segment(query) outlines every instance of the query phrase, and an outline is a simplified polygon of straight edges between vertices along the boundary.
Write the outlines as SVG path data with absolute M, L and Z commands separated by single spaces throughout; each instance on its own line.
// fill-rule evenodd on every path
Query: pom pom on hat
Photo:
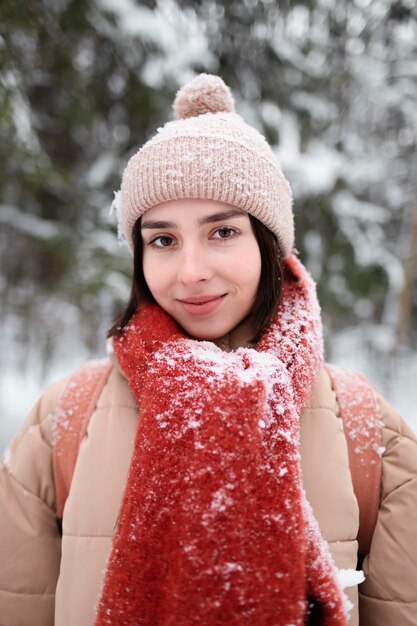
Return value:
M 234 100 L 230 90 L 220 77 L 202 73 L 178 91 L 175 99 L 173 105 L 174 114 L 176 119 L 185 119 L 209 113 L 234 112 L 235 108 L 234 104 Z

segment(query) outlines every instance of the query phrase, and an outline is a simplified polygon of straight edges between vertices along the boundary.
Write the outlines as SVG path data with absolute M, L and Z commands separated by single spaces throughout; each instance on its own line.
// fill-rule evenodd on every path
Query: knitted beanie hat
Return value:
M 167 123 L 129 160 L 122 178 L 119 212 L 121 231 L 131 249 L 133 249 L 132 230 L 137 219 L 152 207 L 171 200 L 186 199 L 203 199 L 220 201 L 234 206 L 253 215 L 277 236 L 284 259 L 290 254 L 294 243 L 294 231 L 291 189 L 272 150 L 263 136 L 235 113 L 233 96 L 221 78 L 213 75 L 201 74 L 177 92 L 173 107 L 176 120 Z

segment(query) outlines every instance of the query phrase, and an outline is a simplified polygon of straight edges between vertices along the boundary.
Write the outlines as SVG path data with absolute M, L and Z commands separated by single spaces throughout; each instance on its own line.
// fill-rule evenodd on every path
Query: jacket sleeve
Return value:
M 363 568 L 366 578 L 359 589 L 360 626 L 417 626 L 417 439 L 410 428 L 383 398 L 379 396 L 381 407 L 383 424 L 382 443 L 385 448 L 382 459 L 382 475 L 380 508 L 369 555 L 364 559 Z
M 31 411 L 17 436 L 6 450 L 0 469 L 0 626 L 53 626 L 55 589 L 59 572 L 61 539 L 56 517 L 52 451 L 52 423 L 51 414 L 64 386 L 64 380 L 49 389 L 40 399 Z

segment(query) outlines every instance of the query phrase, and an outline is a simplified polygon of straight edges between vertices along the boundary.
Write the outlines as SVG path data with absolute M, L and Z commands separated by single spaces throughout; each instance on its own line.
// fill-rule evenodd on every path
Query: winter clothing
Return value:
M 243 349 L 227 354 L 213 344 L 188 338 L 169 315 L 155 304 L 143 304 L 120 335 L 114 338 L 113 346 L 142 414 L 107 571 L 96 626 L 113 625 L 135 626 L 142 615 L 142 624 L 234 624 L 269 625 L 304 624 L 307 598 L 320 606 L 321 626 L 344 626 L 346 615 L 330 555 L 303 492 L 299 471 L 299 412 L 306 403 L 323 362 L 323 346 L 319 308 L 312 280 L 296 257 L 289 257 L 283 297 L 275 319 L 255 349 Z
M 133 249 L 132 230 L 137 219 L 153 206 L 172 200 L 189 198 L 221 201 L 250 213 L 270 229 L 277 236 L 284 259 L 290 254 L 294 243 L 294 231 L 291 189 L 273 152 L 263 136 L 256 130 L 244 122 L 234 111 L 234 102 L 229 89 L 219 77 L 201 74 L 179 92 L 174 103 L 174 111 L 178 119 L 168 123 L 131 158 L 123 174 L 119 210 L 119 218 L 122 232 L 129 246 Z
M 286 279 L 281 309 L 254 351 L 240 334 L 246 322 L 230 332 L 227 345 L 185 339 L 174 322 L 154 305 L 144 305 L 114 342 L 113 367 L 82 441 L 64 510 L 60 537 L 52 456 L 55 407 L 67 381 L 57 384 L 43 395 L 5 455 L 0 471 L 0 626 L 85 626 L 139 622 L 135 610 L 148 611 L 141 623 L 148 625 L 246 623 L 303 625 L 307 595 L 322 612 L 313 623 L 325 626 L 344 624 L 341 595 L 322 537 L 327 541 L 337 568 L 354 570 L 357 562 L 358 507 L 352 484 L 345 438 L 329 376 L 323 368 L 320 317 L 312 286 L 301 265 L 289 255 L 294 244 L 290 188 L 266 141 L 234 113 L 232 96 L 219 78 L 202 75 L 178 94 L 175 107 L 179 120 L 168 124 L 130 160 L 122 180 L 120 218 L 126 239 L 132 248 L 132 227 L 140 215 L 161 202 L 185 198 L 212 199 L 236 206 L 260 219 L 278 238 L 292 278 Z M 383 423 L 381 505 L 371 547 L 363 565 L 366 577 L 358 595 L 355 585 L 346 591 L 353 605 L 350 626 L 364 626 L 412 626 L 417 624 L 417 441 L 412 432 L 380 397 Z M 300 449 L 304 498 L 298 465 Z M 220 349 L 241 348 L 225 355 Z
M 61 381 L 46 391 L 35 406 L 6 454 L 6 463 L 0 470 L 0 624 L 7 626 L 91 626 L 99 596 L 131 457 L 138 420 L 138 410 L 124 374 L 112 355 L 114 367 L 89 424 L 88 435 L 81 445 L 77 465 L 64 515 L 62 545 L 56 521 L 54 483 L 52 472 L 52 412 L 68 380 Z M 417 622 L 417 543 L 416 539 L 417 465 L 417 442 L 413 433 L 389 405 L 379 396 L 383 418 L 383 463 L 380 512 L 370 554 L 363 565 L 367 578 L 359 590 L 360 626 L 414 626 Z M 358 526 L 358 510 L 352 487 L 345 442 L 335 396 L 324 368 L 320 373 L 307 406 L 301 413 L 301 463 L 305 490 L 338 568 L 354 568 L 356 564 L 356 537 Z M 348 626 L 359 626 L 357 588 L 347 590 L 355 606 Z M 221 343 L 223 348 L 234 349 L 243 344 L 241 335 L 235 343 L 239 328 Z M 54 614 L 55 587 L 57 580 L 55 619 Z

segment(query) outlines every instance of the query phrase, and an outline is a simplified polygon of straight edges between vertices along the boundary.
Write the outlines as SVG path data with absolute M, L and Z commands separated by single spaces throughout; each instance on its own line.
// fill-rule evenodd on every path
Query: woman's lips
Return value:
M 226 294 L 218 296 L 205 296 L 188 298 L 183 300 L 178 300 L 188 314 L 193 315 L 204 315 L 208 314 L 212 312 L 219 306 L 223 299 Z

